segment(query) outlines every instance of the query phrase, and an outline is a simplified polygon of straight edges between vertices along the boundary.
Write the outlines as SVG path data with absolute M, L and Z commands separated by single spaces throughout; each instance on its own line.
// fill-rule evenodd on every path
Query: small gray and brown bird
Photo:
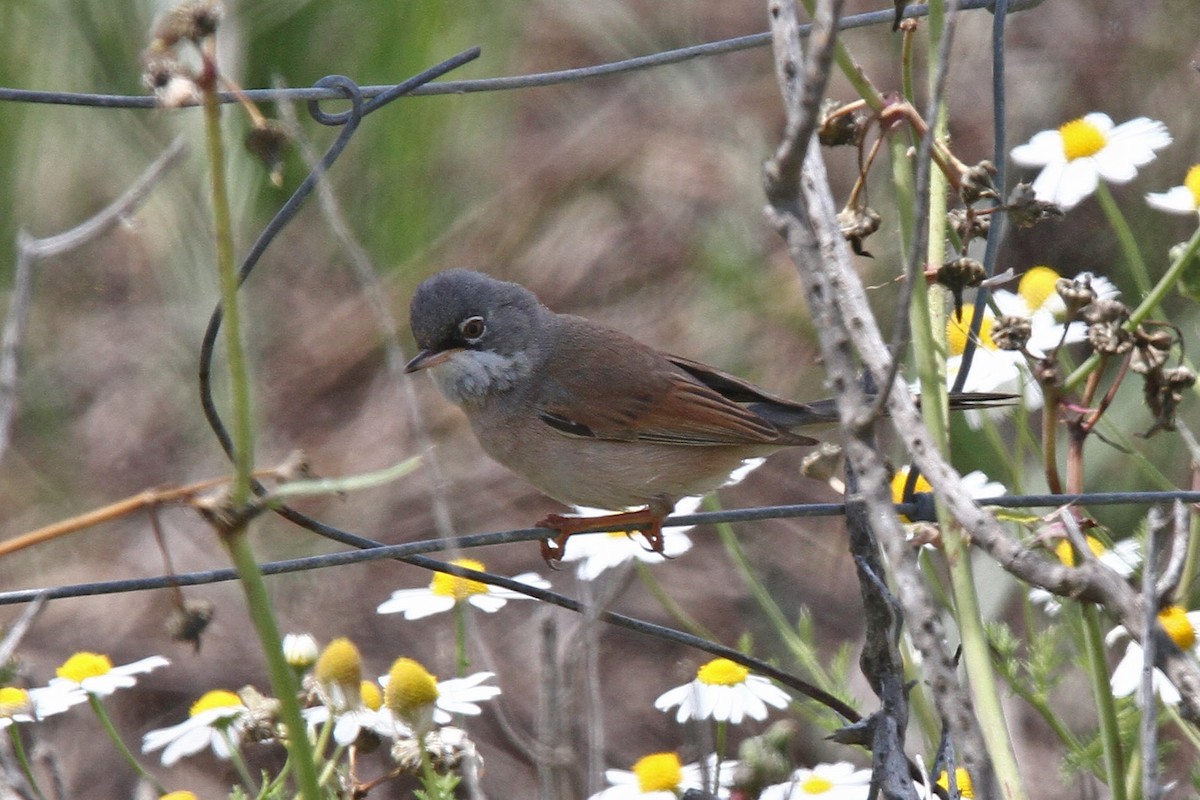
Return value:
M 803 403 L 784 399 L 711 366 L 658 351 L 618 331 L 580 317 L 550 311 L 527 288 L 469 270 L 453 269 L 434 275 L 419 286 L 411 302 L 411 327 L 420 351 L 406 366 L 406 373 L 428 370 L 442 393 L 465 411 L 477 440 L 492 458 L 520 475 L 544 493 L 566 504 L 612 510 L 611 516 L 583 518 L 553 514 L 536 524 L 560 533 L 542 544 L 542 556 L 550 563 L 560 560 L 568 537 L 577 532 L 619 524 L 642 532 L 653 551 L 662 552 L 661 524 L 680 498 L 713 492 L 748 458 L 766 456 L 786 447 L 818 444 L 795 429 L 837 422 L 833 400 Z M 955 407 L 982 407 L 1007 400 L 1010 396 L 972 394 L 953 399 Z

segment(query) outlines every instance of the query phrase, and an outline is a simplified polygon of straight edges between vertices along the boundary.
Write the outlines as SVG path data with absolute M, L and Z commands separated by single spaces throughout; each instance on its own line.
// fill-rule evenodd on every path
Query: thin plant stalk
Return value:
M 1150 292 L 1152 284 L 1148 268 L 1134 234 L 1125 217 L 1107 185 L 1103 180 L 1097 185 L 1096 196 L 1107 219 L 1117 238 L 1119 246 L 1130 268 L 1139 295 L 1145 295 Z
M 243 509 L 250 500 L 254 457 L 249 382 L 246 359 L 242 344 L 237 292 L 239 282 L 234 260 L 233 232 L 225 174 L 225 160 L 220 108 L 217 92 L 215 51 L 207 48 L 203 51 L 206 80 L 202 81 L 206 142 L 210 168 L 217 263 L 220 282 L 233 411 L 232 435 L 235 478 L 231 491 L 233 509 Z M 229 552 L 246 596 L 248 608 L 263 649 L 274 694 L 280 702 L 280 716 L 287 730 L 287 748 L 295 767 L 298 785 L 304 800 L 319 800 L 320 794 L 315 764 L 297 699 L 298 687 L 294 674 L 284 657 L 281 638 L 259 566 L 249 545 L 246 525 L 233 524 L 221 537 Z
M 32 767 L 19 733 L 19 725 L 14 722 L 8 726 L 13 752 L 19 763 L 22 773 L 38 800 L 46 800 L 45 796 L 41 790 L 33 772 Z
M 1105 774 L 1112 800 L 1126 800 L 1126 792 L 1124 760 L 1115 702 L 1111 690 L 1098 610 L 1092 604 L 1082 604 L 1079 609 L 1082 621 L 1085 641 L 1085 656 L 1084 665 L 1090 681 L 1097 708 L 1100 738 L 1103 750 Z
M 140 777 L 150 783 L 160 795 L 165 794 L 166 790 L 156 777 L 146 769 L 129 749 L 114 726 L 98 695 L 88 691 L 88 701 L 108 736 L 121 755 Z

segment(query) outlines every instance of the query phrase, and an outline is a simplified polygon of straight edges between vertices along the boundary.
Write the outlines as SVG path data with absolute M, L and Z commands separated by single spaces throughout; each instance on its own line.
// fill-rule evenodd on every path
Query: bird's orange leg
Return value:
M 581 517 L 552 514 L 537 523 L 537 527 L 546 528 L 557 531 L 559 536 L 541 540 L 541 555 L 548 565 L 554 567 L 562 560 L 567 539 L 574 534 L 619 526 L 630 531 L 639 531 L 646 538 L 650 551 L 663 554 L 663 539 L 662 532 L 663 522 L 671 509 L 662 510 L 648 505 L 646 508 L 594 517 Z

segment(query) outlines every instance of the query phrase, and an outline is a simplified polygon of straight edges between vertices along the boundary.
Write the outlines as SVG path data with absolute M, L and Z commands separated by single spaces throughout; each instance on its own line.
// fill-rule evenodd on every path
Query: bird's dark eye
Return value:
M 459 327 L 461 335 L 468 341 L 476 341 L 482 337 L 486 329 L 485 323 L 483 317 L 479 316 L 471 316 L 460 323 Z

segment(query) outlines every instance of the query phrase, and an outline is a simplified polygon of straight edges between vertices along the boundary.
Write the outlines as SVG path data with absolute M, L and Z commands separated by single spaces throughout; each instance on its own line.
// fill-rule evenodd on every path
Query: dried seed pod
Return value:
M 992 332 L 992 338 L 997 347 L 1001 350 L 1010 351 L 1023 351 L 1032 334 L 1032 322 L 1029 318 L 1012 315 L 1003 315 L 996 319 Z

